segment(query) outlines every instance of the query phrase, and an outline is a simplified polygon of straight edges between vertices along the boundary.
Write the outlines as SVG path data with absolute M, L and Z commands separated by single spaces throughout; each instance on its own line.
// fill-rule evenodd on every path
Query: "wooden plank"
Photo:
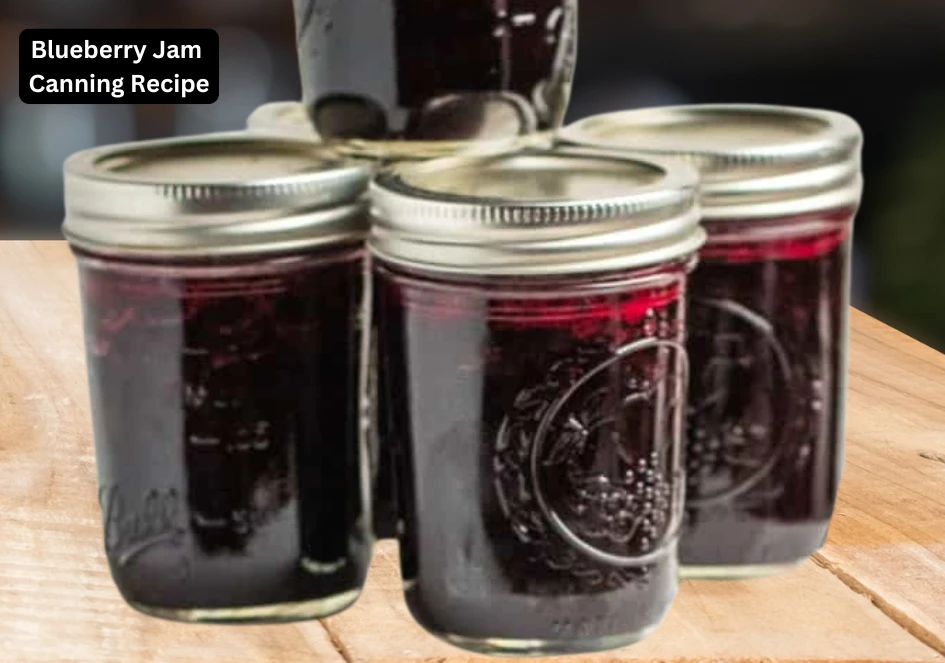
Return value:
M 71 661 L 141 663 L 156 661 L 170 663 L 259 661 L 344 663 L 326 631 L 319 622 L 277 627 L 217 627 L 180 625 L 148 618 L 126 606 L 112 583 L 102 547 L 100 517 L 96 499 L 96 485 L 75 268 L 66 246 L 60 242 L 4 242 L 0 242 L 0 507 L 0 661 Z
M 749 663 L 768 661 L 942 661 L 940 655 L 907 634 L 872 605 L 868 599 L 853 592 L 828 572 L 810 561 L 792 572 L 771 578 L 737 582 L 685 581 L 667 619 L 653 635 L 637 645 L 606 654 L 574 657 L 576 663 L 608 661 L 719 661 Z M 493 660 L 464 652 L 427 635 L 411 618 L 402 596 L 396 544 L 383 541 L 377 548 L 369 582 L 359 602 L 348 611 L 325 620 L 328 627 L 343 645 L 348 660 L 375 663 L 461 663 Z
M 852 320 L 846 463 L 837 511 L 826 546 L 815 558 L 854 589 L 871 598 L 887 614 L 928 645 L 945 654 L 945 356 L 862 313 L 854 312 Z
M 331 663 L 475 658 L 427 636 L 410 618 L 402 598 L 394 544 L 380 545 L 364 595 L 355 608 L 325 621 L 278 627 L 213 627 L 180 625 L 142 617 L 124 605 L 111 582 L 102 551 L 74 261 L 62 242 L 6 242 L 0 242 L 0 474 L 0 661 L 326 661 Z M 941 585 L 942 542 L 945 537 L 940 460 L 945 413 L 935 395 L 945 383 L 945 358 L 862 315 L 854 315 L 848 462 L 838 517 L 828 545 L 818 559 L 829 570 L 810 563 L 782 577 L 742 583 L 686 583 L 667 621 L 651 638 L 633 648 L 581 660 L 740 661 L 943 661 L 942 657 L 898 625 L 897 621 L 934 648 L 940 636 L 945 592 Z

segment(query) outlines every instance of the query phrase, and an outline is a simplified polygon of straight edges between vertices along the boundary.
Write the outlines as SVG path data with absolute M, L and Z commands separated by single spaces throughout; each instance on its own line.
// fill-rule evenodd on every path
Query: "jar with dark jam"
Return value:
M 399 519 L 393 485 L 394 479 L 389 449 L 377 441 L 373 412 L 376 360 L 374 352 L 376 344 L 372 342 L 369 349 L 367 397 L 365 404 L 368 442 L 373 480 L 373 518 L 374 534 L 377 539 L 396 538 Z M 309 120 L 305 104 L 298 102 L 271 102 L 263 105 L 254 110 L 247 120 L 247 130 L 256 133 L 292 136 L 302 140 L 321 141 Z M 395 162 L 421 161 L 442 148 L 392 151 L 362 151 L 346 149 L 335 141 L 334 147 L 342 149 L 348 158 L 376 171 Z M 461 150 L 465 153 L 505 150 L 505 145 L 495 145 L 487 140 L 486 144 L 470 143 L 462 146 Z M 550 143 L 547 137 L 535 136 L 533 142 Z
M 452 2 L 421 0 L 294 0 L 298 52 L 304 101 L 314 128 L 327 141 L 342 141 L 359 152 L 382 154 L 445 154 L 467 141 L 503 140 L 559 128 L 567 108 L 576 58 L 577 0 L 463 0 Z
M 691 281 L 688 344 L 692 373 L 687 422 L 687 515 L 679 549 L 684 575 L 698 577 L 740 577 L 769 574 L 802 562 L 824 544 L 834 507 L 841 473 L 846 379 L 850 257 L 854 217 L 862 192 L 861 168 L 862 132 L 853 120 L 837 113 L 791 108 L 755 106 L 697 106 L 618 113 L 588 119 L 564 130 L 565 141 L 585 145 L 607 145 L 655 155 L 674 155 L 692 161 L 702 172 L 703 184 L 702 206 L 709 238 Z
M 403 529 L 400 540 L 406 599 L 413 616 L 430 632 L 458 646 L 483 653 L 513 655 L 560 654 L 617 648 L 641 639 L 661 622 L 677 590 L 676 545 L 683 504 L 682 429 L 688 370 L 684 345 L 686 281 L 694 256 L 704 241 L 696 201 L 697 174 L 689 167 L 574 150 L 554 152 L 531 150 L 486 157 L 457 157 L 386 171 L 372 185 L 375 225 L 369 245 L 373 255 L 375 320 L 379 331 L 378 408 L 381 441 L 393 452 Z
M 363 239 L 368 226 L 364 197 L 369 174 L 316 145 L 274 137 L 223 134 L 100 148 L 75 155 L 66 162 L 66 234 L 78 259 L 105 547 L 114 580 L 126 601 L 144 613 L 179 621 L 270 622 L 317 618 L 343 609 L 355 601 L 364 582 L 372 544 L 360 402 L 363 367 L 361 342 L 365 299 Z
M 365 391 L 364 414 L 373 490 L 372 497 L 374 537 L 378 539 L 396 538 L 398 517 L 393 492 L 393 481 L 389 451 L 378 443 L 373 418 L 373 387 L 375 383 L 376 367 L 373 350 L 375 344 L 371 341 L 367 380 Z M 301 140 L 321 141 L 308 121 L 304 105 L 297 102 L 271 102 L 263 105 L 254 110 L 247 120 L 247 130 L 254 133 L 291 136 Z M 369 159 L 357 159 L 364 167 L 374 171 L 383 166 L 381 161 Z M 357 157 L 348 157 L 354 162 Z

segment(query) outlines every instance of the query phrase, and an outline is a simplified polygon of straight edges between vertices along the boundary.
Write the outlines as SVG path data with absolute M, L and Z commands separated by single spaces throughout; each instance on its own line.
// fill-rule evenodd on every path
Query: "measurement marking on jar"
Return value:
M 325 575 L 334 573 L 342 569 L 347 563 L 346 558 L 340 558 L 332 562 L 325 563 L 313 560 L 304 557 L 301 561 L 303 568 L 311 573 L 319 575 Z
M 588 637 L 604 633 L 619 632 L 621 625 L 617 619 L 604 615 L 570 619 L 566 618 L 553 621 L 552 628 L 557 635 L 566 636 Z
M 214 518 L 205 516 L 195 511 L 192 514 L 192 519 L 197 526 L 204 529 L 223 529 L 228 527 L 228 521 L 224 518 Z

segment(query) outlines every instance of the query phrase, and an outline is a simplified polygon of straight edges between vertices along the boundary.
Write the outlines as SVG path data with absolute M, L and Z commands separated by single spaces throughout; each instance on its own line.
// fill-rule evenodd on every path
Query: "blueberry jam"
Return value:
M 675 538 L 682 513 L 681 440 L 686 371 L 683 345 L 685 264 L 599 276 L 519 279 L 502 276 L 480 281 L 450 281 L 381 264 L 375 265 L 375 303 L 380 342 L 379 403 L 381 434 L 394 453 L 404 531 L 401 537 L 402 565 L 409 608 L 423 627 L 471 650 L 492 647 L 538 651 L 535 640 L 558 652 L 624 644 L 636 640 L 661 621 L 676 591 Z
M 393 464 L 393 455 L 388 444 L 382 443 L 378 434 L 378 428 L 376 408 L 377 398 L 377 337 L 376 326 L 373 326 L 371 340 L 367 356 L 368 362 L 367 386 L 366 390 L 368 417 L 368 440 L 371 446 L 373 466 L 372 502 L 373 514 L 373 532 L 376 540 L 397 538 L 399 517 L 397 506 L 395 483 L 396 479 Z
M 314 127 L 323 138 L 360 139 L 372 141 L 458 141 L 488 138 L 505 138 L 560 126 L 567 106 L 574 65 L 576 38 L 576 0 L 465 0 L 461 2 L 418 0 L 295 0 L 298 52 L 305 100 Z
M 89 373 L 106 549 L 114 580 L 127 600 L 141 610 L 170 618 L 273 620 L 318 616 L 353 602 L 363 582 L 371 549 L 359 446 L 358 388 L 363 262 L 360 249 L 339 248 L 330 256 L 288 257 L 250 263 L 129 264 L 79 253 Z
M 680 547 L 680 562 L 687 567 L 774 567 L 794 564 L 807 558 L 823 544 L 834 507 L 842 461 L 849 243 L 853 214 L 848 209 L 834 214 L 771 221 L 709 222 L 710 240 L 690 281 L 688 348 L 692 370 L 687 429 L 687 515 Z M 784 239 L 784 229 L 794 229 L 793 236 Z

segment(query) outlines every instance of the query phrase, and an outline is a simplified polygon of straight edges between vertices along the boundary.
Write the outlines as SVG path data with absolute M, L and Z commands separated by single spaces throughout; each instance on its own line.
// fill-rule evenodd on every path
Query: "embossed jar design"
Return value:
M 342 141 L 357 152 L 388 156 L 423 153 L 428 155 L 451 153 L 466 141 L 505 140 L 560 127 L 567 108 L 575 66 L 577 34 L 577 0 L 463 0 L 456 2 L 430 2 L 426 0 L 294 0 L 298 52 L 303 96 L 313 127 L 325 140 Z
M 834 113 L 802 109 L 755 106 L 698 106 L 618 113 L 588 119 L 564 130 L 564 141 L 584 145 L 608 145 L 652 154 L 680 156 L 694 163 L 703 173 L 703 212 L 709 237 L 691 281 L 688 343 L 692 372 L 687 431 L 687 517 L 680 546 L 684 575 L 718 577 L 763 575 L 803 561 L 823 544 L 832 515 L 841 472 L 846 368 L 850 254 L 854 216 L 861 197 L 861 129 L 848 117 Z
M 324 616 L 350 605 L 360 592 L 372 548 L 359 416 L 364 278 L 365 193 L 369 173 L 314 145 L 282 138 L 222 134 L 100 148 L 75 155 L 66 162 L 66 233 L 79 266 L 105 546 L 113 577 L 125 600 L 146 614 L 186 621 L 282 621 Z
M 698 225 L 695 172 L 686 166 L 567 150 L 558 152 L 527 151 L 489 157 L 453 158 L 383 173 L 372 187 L 376 224 L 369 244 L 374 256 L 374 306 L 379 335 L 379 408 L 382 441 L 394 449 L 404 530 L 401 537 L 402 567 L 408 604 L 415 618 L 431 632 L 459 646 L 487 653 L 524 654 L 582 652 L 621 646 L 640 639 L 660 622 L 677 592 L 676 542 L 682 511 L 681 439 L 687 372 L 684 344 L 684 305 L 687 274 L 705 235 Z

